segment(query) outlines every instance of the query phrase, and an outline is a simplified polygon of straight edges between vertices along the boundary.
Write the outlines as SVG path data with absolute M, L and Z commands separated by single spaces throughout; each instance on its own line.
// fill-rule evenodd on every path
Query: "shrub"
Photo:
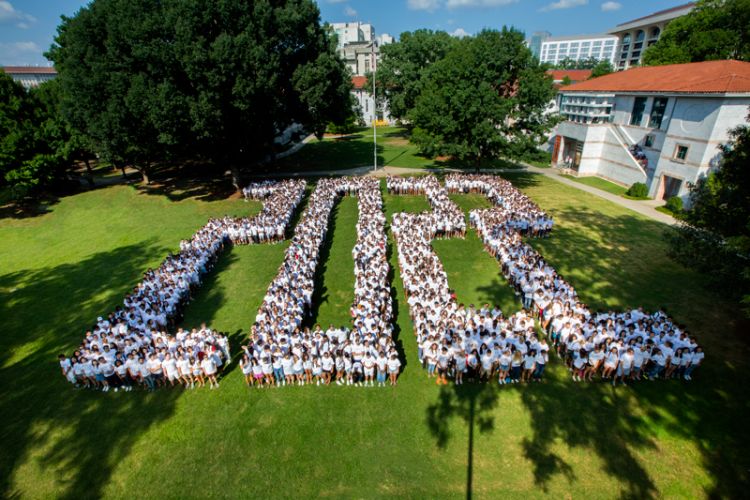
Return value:
M 671 196 L 667 201 L 665 205 L 666 209 L 675 214 L 681 213 L 683 209 L 683 202 L 681 198 L 677 196 Z
M 648 188 L 645 183 L 636 182 L 627 190 L 626 195 L 635 198 L 648 198 Z

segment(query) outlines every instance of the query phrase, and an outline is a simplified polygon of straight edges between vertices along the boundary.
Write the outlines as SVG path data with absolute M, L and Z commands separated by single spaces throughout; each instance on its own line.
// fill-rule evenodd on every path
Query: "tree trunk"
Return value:
M 124 164 L 120 164 L 119 167 L 122 173 L 122 175 L 123 179 L 127 179 L 127 175 L 126 173 L 125 166 Z
M 88 158 L 84 158 L 84 162 L 86 167 L 87 173 L 87 180 L 91 188 L 95 187 L 95 184 L 93 171 Z
M 475 170 L 478 175 L 480 172 L 481 161 L 481 157 L 479 154 L 476 158 L 475 163 Z
M 149 174 L 150 166 L 150 162 L 146 162 L 145 166 L 139 169 L 140 174 L 141 172 L 142 179 L 142 183 L 146 185 L 150 184 Z
M 242 187 L 241 182 L 240 169 L 236 166 L 232 166 L 230 169 L 231 176 L 231 180 L 232 184 L 237 192 L 240 192 Z

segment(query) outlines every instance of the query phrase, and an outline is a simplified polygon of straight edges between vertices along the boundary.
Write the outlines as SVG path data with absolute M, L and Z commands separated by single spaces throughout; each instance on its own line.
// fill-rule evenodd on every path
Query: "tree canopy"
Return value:
M 381 46 L 381 59 L 378 65 L 376 79 L 376 92 L 387 99 L 390 115 L 397 119 L 404 119 L 409 111 L 413 108 L 422 87 L 422 78 L 429 67 L 436 62 L 444 58 L 447 53 L 458 40 L 443 31 L 434 31 L 426 29 L 422 29 L 412 32 L 405 32 L 401 34 L 398 42 Z M 368 88 L 372 87 L 372 75 L 368 80 Z
M 515 157 L 533 149 L 544 140 L 544 133 L 554 125 L 556 118 L 544 112 L 556 93 L 551 80 L 525 45 L 523 33 L 503 27 L 502 31 L 485 30 L 474 36 L 459 40 L 443 59 L 433 64 L 423 77 L 422 90 L 408 116 L 414 127 L 412 139 L 428 155 L 448 155 L 473 161 L 478 165 L 484 159 L 500 155 Z
M 740 126 L 730 133 L 731 141 L 721 147 L 723 157 L 720 168 L 701 179 L 691 188 L 690 207 L 682 216 L 683 221 L 676 232 L 668 233 L 670 244 L 670 254 L 679 261 L 706 272 L 715 282 L 731 294 L 741 294 L 750 315 L 750 169 L 750 126 Z
M 732 59 L 750 61 L 750 0 L 700 0 L 694 9 L 686 15 L 673 20 L 666 26 L 657 43 L 647 49 L 643 57 L 643 65 L 659 65 L 696 62 L 711 60 Z
M 221 166 L 247 166 L 259 162 L 274 151 L 274 138 L 295 122 L 321 136 L 329 122 L 343 122 L 351 112 L 350 74 L 336 53 L 333 33 L 320 23 L 320 12 L 313 0 L 226 0 L 219 2 L 207 0 L 95 0 L 71 17 L 64 18 L 48 56 L 55 63 L 64 94 L 63 110 L 73 126 L 87 137 L 103 158 L 116 164 L 129 164 L 141 170 L 145 180 L 153 162 L 190 156 L 206 158 Z
M 60 119 L 57 109 L 59 98 L 55 81 L 46 83 L 38 89 L 28 92 L 8 75 L 0 70 L 0 185 L 10 186 L 16 198 L 32 194 L 64 176 L 73 154 L 70 143 L 70 132 L 65 122 Z
M 598 58 L 594 57 L 590 57 L 585 59 L 578 59 L 566 58 L 561 60 L 556 64 L 551 66 L 552 69 L 593 69 L 601 62 Z
M 606 75 L 614 72 L 614 68 L 609 60 L 602 60 L 597 63 L 592 69 L 591 78 L 594 78 Z

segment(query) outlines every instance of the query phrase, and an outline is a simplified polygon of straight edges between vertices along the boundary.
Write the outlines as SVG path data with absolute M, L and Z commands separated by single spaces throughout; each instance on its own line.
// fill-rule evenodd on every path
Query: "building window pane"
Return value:
M 663 120 L 664 115 L 667 105 L 668 99 L 663 97 L 659 98 L 655 98 L 651 112 L 649 125 L 653 128 L 660 128 Z
M 678 145 L 675 151 L 675 159 L 683 161 L 685 161 L 687 156 L 688 150 L 688 146 Z
M 645 147 L 649 147 L 649 148 L 653 146 L 655 138 L 653 135 L 646 135 L 644 143 Z
M 645 97 L 636 97 L 631 115 L 630 125 L 640 126 L 642 120 L 644 109 L 645 109 L 646 99 Z

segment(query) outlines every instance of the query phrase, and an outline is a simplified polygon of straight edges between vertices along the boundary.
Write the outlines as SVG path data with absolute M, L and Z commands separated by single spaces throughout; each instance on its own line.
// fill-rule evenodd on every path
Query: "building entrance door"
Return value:
M 682 180 L 674 177 L 664 175 L 662 180 L 663 192 L 661 199 L 666 200 L 673 196 L 677 196 L 681 188 Z

